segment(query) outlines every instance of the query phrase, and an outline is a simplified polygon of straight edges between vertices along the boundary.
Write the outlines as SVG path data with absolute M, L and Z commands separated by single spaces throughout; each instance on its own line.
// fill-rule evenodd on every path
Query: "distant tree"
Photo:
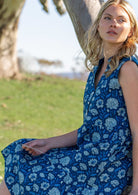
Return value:
M 0 0 L 0 78 L 12 78 L 17 77 L 19 72 L 17 59 L 16 46 L 17 38 L 18 24 L 21 12 L 25 2 L 25 0 Z M 55 5 L 57 10 L 61 15 L 65 12 L 65 8 L 66 7 L 67 10 L 71 19 L 76 33 L 80 44 L 85 53 L 84 40 L 84 34 L 90 25 L 92 25 L 94 19 L 103 1 L 101 0 L 52 0 Z M 48 0 L 39 0 L 42 5 L 43 5 L 43 9 L 47 12 L 48 12 Z M 65 5 L 66 6 L 65 7 L 63 6 L 63 1 Z

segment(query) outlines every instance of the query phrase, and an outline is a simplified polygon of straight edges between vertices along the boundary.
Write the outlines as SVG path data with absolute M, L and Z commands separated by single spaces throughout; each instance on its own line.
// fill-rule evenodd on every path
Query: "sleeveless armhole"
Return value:
M 138 67 L 138 58 L 135 56 L 131 56 L 129 57 L 125 57 L 121 59 L 118 67 L 117 68 L 117 75 L 118 77 L 121 67 L 126 63 L 124 62 L 130 61 L 134 62 Z

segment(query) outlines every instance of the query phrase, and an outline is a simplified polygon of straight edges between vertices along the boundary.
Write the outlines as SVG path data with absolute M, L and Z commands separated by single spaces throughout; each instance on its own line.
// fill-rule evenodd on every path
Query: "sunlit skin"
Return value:
M 121 7 L 117 5 L 111 5 L 113 6 L 109 6 L 104 12 L 101 18 L 98 29 L 101 39 L 102 37 L 103 43 L 117 44 L 121 44 L 125 42 L 124 41 L 128 38 L 127 37 L 131 35 L 131 26 L 129 17 L 126 11 Z

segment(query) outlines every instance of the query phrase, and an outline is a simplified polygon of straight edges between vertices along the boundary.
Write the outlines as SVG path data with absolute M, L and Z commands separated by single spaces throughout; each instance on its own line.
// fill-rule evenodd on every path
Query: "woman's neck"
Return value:
M 120 44 L 115 44 L 117 45 L 113 44 L 104 44 L 103 50 L 104 58 L 105 61 L 108 61 L 108 59 L 116 54 L 122 45 L 122 43 Z

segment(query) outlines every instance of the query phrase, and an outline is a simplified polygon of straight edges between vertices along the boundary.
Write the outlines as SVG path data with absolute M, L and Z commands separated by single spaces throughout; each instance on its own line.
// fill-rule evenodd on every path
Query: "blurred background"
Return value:
M 43 12 L 42 6 L 38 0 L 27 0 L 23 9 L 20 19 L 19 23 L 18 40 L 17 44 L 18 48 L 18 56 L 23 59 L 22 61 L 22 65 L 25 71 L 36 73 L 40 71 L 49 74 L 58 74 L 64 76 L 71 77 L 69 78 L 75 77 L 79 77 L 81 72 L 85 72 L 84 59 L 85 57 L 81 49 L 79 44 L 72 24 L 67 12 L 61 16 L 57 13 L 56 9 L 52 1 L 49 0 L 49 13 Z M 53 65 L 51 66 L 42 66 L 38 63 L 43 59 L 44 60 L 52 61 Z M 133 7 L 136 12 L 137 17 L 138 15 L 138 3 L 134 0 L 128 1 Z
M 67 12 L 63 16 L 59 15 L 52 1 L 49 0 L 49 11 L 48 15 L 44 10 L 43 12 L 42 6 L 38 0 L 30 0 L 32 1 L 27 0 L 24 7 L 20 17 L 19 26 L 17 48 L 18 46 L 18 56 L 23 59 L 21 66 L 23 66 L 25 70 L 34 73 L 40 71 L 44 72 L 48 74 L 58 74 L 64 76 L 70 77 L 74 77 L 75 72 L 75 78 L 78 74 L 77 73 L 84 71 L 83 61 L 84 59 L 84 55 L 81 49 L 74 30 L 70 19 Z M 43 60 L 48 60 L 49 62 L 53 61 L 53 66 L 42 66 L 37 64 L 37 60 Z

